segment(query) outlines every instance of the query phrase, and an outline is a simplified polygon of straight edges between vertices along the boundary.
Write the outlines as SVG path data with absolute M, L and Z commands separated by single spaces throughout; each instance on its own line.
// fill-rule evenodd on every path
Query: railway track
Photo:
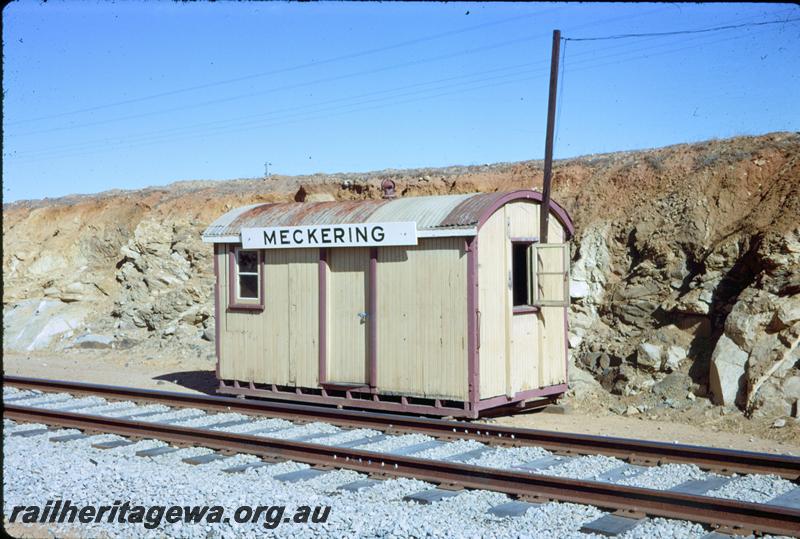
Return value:
M 109 400 L 124 400 L 161 404 L 174 407 L 188 407 L 219 412 L 232 412 L 248 415 L 288 419 L 292 421 L 322 421 L 346 428 L 364 428 L 378 430 L 391 434 L 413 433 L 426 435 L 445 440 L 472 440 L 489 445 L 514 446 L 538 446 L 560 455 L 603 455 L 620 459 L 632 464 L 650 466 L 668 463 L 693 464 L 702 469 L 721 474 L 772 474 L 793 481 L 800 481 L 800 458 L 786 455 L 771 454 L 622 438 L 515 428 L 457 421 L 408 416 L 259 400 L 251 400 L 93 384 L 12 376 L 5 376 L 4 385 L 22 389 L 96 396 Z
M 254 455 L 267 459 L 284 459 L 304 462 L 318 467 L 348 469 L 370 474 L 378 478 L 407 477 L 439 484 L 448 489 L 477 489 L 501 492 L 523 500 L 540 503 L 553 500 L 591 505 L 632 515 L 647 515 L 693 521 L 740 534 L 757 533 L 796 535 L 800 532 L 800 511 L 790 508 L 596 482 L 480 467 L 473 465 L 387 454 L 214 430 L 201 429 L 33 407 L 7 404 L 4 410 L 4 417 L 20 422 L 36 423 L 100 433 L 111 433 L 135 439 L 154 438 L 175 444 L 207 447 L 227 453 L 241 453 Z

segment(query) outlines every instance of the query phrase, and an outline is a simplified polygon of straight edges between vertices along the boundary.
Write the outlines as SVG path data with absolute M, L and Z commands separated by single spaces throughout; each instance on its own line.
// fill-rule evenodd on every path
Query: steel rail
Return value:
M 516 472 L 441 461 L 399 456 L 249 435 L 106 417 L 9 404 L 4 409 L 4 417 L 22 422 L 31 422 L 139 438 L 154 438 L 173 443 L 200 446 L 223 451 L 245 453 L 268 458 L 283 458 L 320 466 L 342 468 L 389 477 L 408 477 L 458 488 L 491 490 L 538 501 L 554 500 L 599 506 L 603 508 L 630 511 L 655 516 L 687 520 L 744 533 L 800 534 L 800 510 L 789 508 L 595 482 Z
M 320 406 L 141 389 L 135 388 L 13 376 L 4 376 L 4 384 L 20 388 L 94 395 L 106 398 L 153 402 L 167 405 L 283 418 L 295 421 L 325 421 L 341 426 L 355 428 L 369 428 L 393 433 L 410 432 L 446 439 L 469 439 L 493 445 L 536 445 L 560 454 L 573 455 L 603 454 L 638 464 L 653 465 L 668 463 L 693 464 L 701 468 L 719 473 L 760 474 L 772 474 L 794 481 L 800 480 L 800 457 L 633 439 L 527 429 L 355 410 L 347 410 Z

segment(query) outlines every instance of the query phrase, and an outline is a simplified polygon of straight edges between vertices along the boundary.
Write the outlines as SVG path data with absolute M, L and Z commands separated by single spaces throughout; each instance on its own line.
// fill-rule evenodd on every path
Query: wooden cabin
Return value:
M 203 234 L 203 240 L 214 245 L 217 374 L 220 393 L 445 416 L 478 417 L 482 411 L 511 404 L 520 405 L 555 397 L 567 390 L 567 328 L 569 245 L 574 229 L 566 210 L 551 202 L 547 244 L 538 243 L 540 193 L 529 190 L 518 191 L 355 201 L 259 204 L 233 209 L 216 220 Z

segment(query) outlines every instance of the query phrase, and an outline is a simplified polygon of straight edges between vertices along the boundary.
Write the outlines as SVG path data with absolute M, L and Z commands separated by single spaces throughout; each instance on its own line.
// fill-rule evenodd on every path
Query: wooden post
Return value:
M 540 224 L 539 243 L 548 243 L 548 221 L 550 206 L 554 129 L 555 123 L 559 58 L 561 34 L 559 30 L 553 30 L 553 37 L 551 63 L 548 108 L 546 134 L 542 203 L 540 209 Z

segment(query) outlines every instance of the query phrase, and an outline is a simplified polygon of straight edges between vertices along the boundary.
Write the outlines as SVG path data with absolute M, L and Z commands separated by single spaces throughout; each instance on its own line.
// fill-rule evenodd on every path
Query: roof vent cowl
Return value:
M 394 180 L 386 179 L 381 182 L 381 188 L 383 193 L 382 198 L 387 199 L 392 199 L 396 198 L 395 184 Z

